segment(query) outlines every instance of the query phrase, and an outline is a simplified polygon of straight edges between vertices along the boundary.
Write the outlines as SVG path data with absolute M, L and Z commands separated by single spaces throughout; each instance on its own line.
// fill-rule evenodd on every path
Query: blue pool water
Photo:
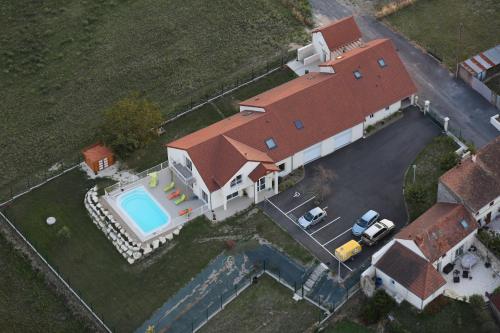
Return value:
M 144 187 L 139 187 L 120 195 L 118 199 L 118 204 L 125 213 L 140 229 L 145 234 L 150 233 L 159 228 L 167 225 L 170 221 L 170 216 L 148 192 Z

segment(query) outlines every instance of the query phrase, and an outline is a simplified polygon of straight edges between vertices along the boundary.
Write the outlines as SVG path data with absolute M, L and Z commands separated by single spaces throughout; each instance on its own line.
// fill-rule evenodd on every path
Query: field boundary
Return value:
M 112 332 L 110 329 L 96 313 L 92 309 L 64 279 L 48 262 L 37 250 L 31 243 L 0 210 L 0 216 L 2 220 L 6 222 L 23 241 L 28 246 L 30 250 L 34 252 L 36 255 L 43 263 L 57 278 L 70 292 L 80 303 L 92 316 L 100 325 L 105 331 L 110 333 Z

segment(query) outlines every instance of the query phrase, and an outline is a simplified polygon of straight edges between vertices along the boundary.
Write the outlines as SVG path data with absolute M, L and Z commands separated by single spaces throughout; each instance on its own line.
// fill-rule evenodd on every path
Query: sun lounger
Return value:
M 157 186 L 158 184 L 158 174 L 157 172 L 154 172 L 149 174 L 150 178 L 151 176 L 149 183 L 149 187 L 153 188 Z
M 171 183 L 166 185 L 164 188 L 164 192 L 168 192 L 175 188 L 175 182 L 171 182 Z
M 168 196 L 167 195 L 168 199 L 172 200 L 178 197 L 179 195 L 180 197 L 181 192 L 180 194 L 180 190 L 175 190 L 177 191 L 171 192 Z
M 182 194 L 179 198 L 174 201 L 175 204 L 178 205 L 184 201 L 186 200 L 187 196 L 184 194 Z
M 179 212 L 179 216 L 182 216 L 188 214 L 192 212 L 192 208 L 186 208 L 188 209 L 180 210 Z

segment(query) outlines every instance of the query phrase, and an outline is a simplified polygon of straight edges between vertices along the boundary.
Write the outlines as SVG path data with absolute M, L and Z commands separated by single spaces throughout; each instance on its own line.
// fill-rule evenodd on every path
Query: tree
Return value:
M 101 130 L 103 142 L 112 148 L 115 153 L 122 157 L 126 156 L 135 150 L 142 147 L 151 141 L 156 136 L 156 129 L 162 121 L 162 117 L 158 106 L 143 98 L 137 94 L 133 94 L 121 100 L 105 112 L 104 117 L 104 122 Z
M 331 182 L 337 177 L 334 171 L 330 169 L 328 169 L 321 165 L 319 165 L 314 168 L 314 176 L 312 186 L 314 192 L 316 192 L 317 200 L 318 203 L 323 202 L 327 196 L 331 195 L 333 191 Z

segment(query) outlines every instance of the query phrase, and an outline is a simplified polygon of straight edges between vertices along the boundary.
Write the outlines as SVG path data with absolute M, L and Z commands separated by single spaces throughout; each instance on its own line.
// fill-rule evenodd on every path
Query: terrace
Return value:
M 105 196 L 97 197 L 96 188 L 88 192 L 86 199 L 86 206 L 95 223 L 113 243 L 119 252 L 131 263 L 173 239 L 174 235 L 178 235 L 184 224 L 206 212 L 206 204 L 195 196 L 190 187 L 186 185 L 168 165 L 168 163 L 163 163 L 137 175 L 137 179 L 129 183 L 118 183 L 105 189 Z M 157 208 L 161 212 L 165 212 L 168 217 L 166 222 L 148 232 L 144 232 L 143 228 L 134 217 L 124 210 L 122 202 L 127 194 L 139 189 L 146 195 L 147 203 Z M 152 183 L 151 173 L 157 173 L 157 182 Z M 146 214 L 142 209 L 138 208 L 136 214 Z M 178 193 L 174 198 L 172 193 Z M 149 222 L 149 217 L 144 220 Z M 177 200 L 182 197 L 185 200 Z
M 478 240 L 473 245 L 478 249 L 471 253 L 479 260 L 470 268 L 465 268 L 460 264 L 461 258 L 457 259 L 453 269 L 447 274 L 442 274 L 446 282 L 444 293 L 448 297 L 461 300 L 469 297 L 473 295 L 481 295 L 486 301 L 485 293 L 492 293 L 500 284 L 500 273 L 498 269 L 500 268 L 500 263 L 497 258 L 492 255 Z M 463 271 L 468 271 L 464 276 Z

